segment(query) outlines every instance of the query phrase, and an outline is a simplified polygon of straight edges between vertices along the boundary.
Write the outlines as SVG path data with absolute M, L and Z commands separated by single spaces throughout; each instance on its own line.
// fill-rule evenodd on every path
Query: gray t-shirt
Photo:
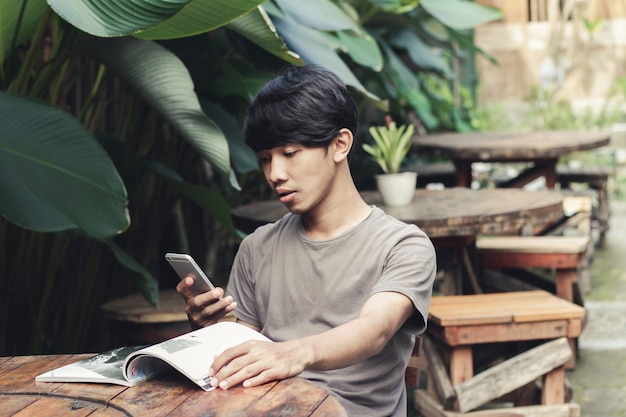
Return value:
M 436 258 L 433 246 L 427 236 L 416 226 L 403 223 L 384 213 L 381 209 L 375 207 L 366 219 L 341 235 L 330 240 L 314 241 L 306 237 L 299 215 L 288 214 L 276 223 L 264 225 L 243 240 L 236 257 L 229 281 L 228 291 L 238 303 L 234 315 L 243 321 L 259 327 L 262 333 L 275 341 L 283 341 L 320 333 L 357 318 L 364 303 L 373 293 L 390 291 L 402 293 L 412 301 L 417 311 L 392 338 L 380 353 L 360 363 L 341 369 L 326 371 L 304 371 L 301 376 L 330 389 L 342 403 L 350 416 L 406 416 L 406 391 L 404 383 L 404 372 L 413 347 L 415 336 L 424 331 L 436 269 Z

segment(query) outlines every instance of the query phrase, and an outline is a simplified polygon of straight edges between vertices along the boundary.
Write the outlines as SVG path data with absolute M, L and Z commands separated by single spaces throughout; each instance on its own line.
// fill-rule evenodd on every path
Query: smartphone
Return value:
M 194 283 L 191 289 L 194 294 L 198 294 L 209 291 L 215 288 L 215 287 L 206 275 L 190 255 L 186 254 L 170 253 L 166 253 L 165 258 L 179 276 L 181 280 L 187 276 L 192 276 L 194 279 Z

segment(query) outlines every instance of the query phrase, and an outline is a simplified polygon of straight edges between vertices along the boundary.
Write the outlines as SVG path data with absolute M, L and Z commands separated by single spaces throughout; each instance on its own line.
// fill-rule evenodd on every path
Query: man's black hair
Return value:
M 266 83 L 258 92 L 250 104 L 244 126 L 243 133 L 246 144 L 256 152 L 292 143 L 299 143 L 308 147 L 326 147 L 339 133 L 340 129 L 347 128 L 356 136 L 357 122 L 356 105 L 345 84 L 333 73 L 319 66 L 308 65 L 290 67 L 282 74 Z

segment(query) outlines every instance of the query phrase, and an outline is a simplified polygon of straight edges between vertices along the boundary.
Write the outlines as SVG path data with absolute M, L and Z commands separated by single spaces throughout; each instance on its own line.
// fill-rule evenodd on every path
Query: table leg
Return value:
M 472 288 L 474 294 L 480 294 L 483 292 L 478 281 L 478 278 L 476 274 L 474 265 L 471 260 L 468 251 L 468 247 L 460 248 L 460 255 Z
M 457 186 L 462 187 L 470 188 L 472 183 L 472 176 L 471 161 L 463 160 L 453 160 L 455 167 L 457 179 Z

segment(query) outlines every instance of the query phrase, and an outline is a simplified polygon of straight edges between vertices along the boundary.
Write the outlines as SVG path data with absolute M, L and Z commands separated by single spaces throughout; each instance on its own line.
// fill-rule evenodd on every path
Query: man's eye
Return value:
M 266 157 L 261 157 L 259 158 L 261 163 L 264 164 L 269 163 L 271 159 L 269 158 L 271 157 L 264 156 Z
M 284 156 L 288 158 L 290 158 L 294 156 L 297 152 L 298 151 L 286 151 L 288 152 L 284 152 Z

